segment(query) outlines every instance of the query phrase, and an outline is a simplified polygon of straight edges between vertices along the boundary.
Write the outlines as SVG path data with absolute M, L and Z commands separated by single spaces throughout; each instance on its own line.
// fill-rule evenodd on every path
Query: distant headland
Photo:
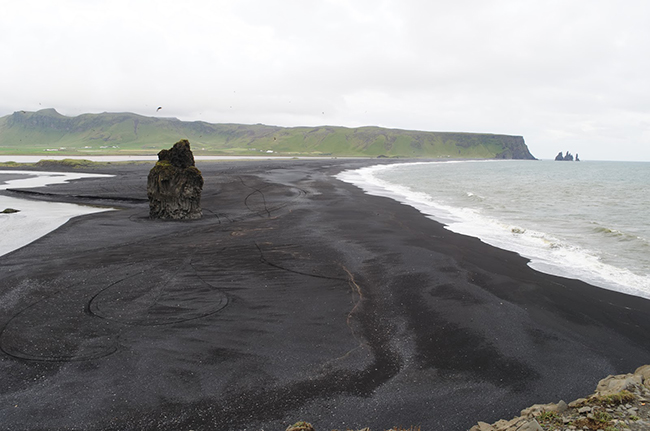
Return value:
M 432 158 L 515 159 L 535 160 L 521 136 L 480 133 L 432 132 L 392 129 L 371 126 L 352 128 L 333 126 L 299 127 L 282 127 L 259 124 L 250 125 L 236 124 L 216 124 L 199 121 L 182 121 L 175 118 L 147 117 L 131 113 L 84 114 L 74 117 L 65 116 L 52 109 L 44 109 L 36 112 L 20 111 L 0 118 L 0 154 L 42 154 L 50 152 L 60 155 L 153 155 L 180 139 L 190 139 L 195 155 L 233 155 L 338 156 Z

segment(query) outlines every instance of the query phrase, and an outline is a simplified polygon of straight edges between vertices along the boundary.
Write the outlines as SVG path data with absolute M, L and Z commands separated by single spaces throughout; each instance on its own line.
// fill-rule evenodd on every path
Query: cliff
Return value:
M 267 125 L 215 124 L 200 121 L 188 122 L 172 118 L 148 117 L 127 113 L 82 114 L 76 117 L 63 116 L 51 108 L 35 112 L 19 111 L 0 119 L 0 154 L 39 154 L 50 151 L 70 155 L 133 154 L 155 154 L 171 142 L 184 138 L 192 141 L 195 155 L 287 155 L 397 157 L 534 159 L 521 136 L 473 133 L 430 132 L 370 127 L 351 128 L 330 126 L 287 128 Z

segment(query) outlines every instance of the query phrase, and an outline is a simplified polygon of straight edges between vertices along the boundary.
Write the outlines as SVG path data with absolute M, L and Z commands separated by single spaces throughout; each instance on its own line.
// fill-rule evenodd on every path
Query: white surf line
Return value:
M 4 255 L 25 246 L 61 226 L 73 217 L 100 212 L 109 211 L 109 208 L 101 208 L 65 203 L 37 201 L 4 196 L 0 195 L 0 212 L 8 208 L 16 209 L 20 212 L 7 214 L 0 214 L 0 256 Z M 28 188 L 45 186 L 51 184 L 59 184 L 77 179 L 97 177 L 110 177 L 114 175 L 95 174 L 24 171 L 0 171 L 0 182 L 4 174 L 11 175 L 30 175 L 26 178 L 9 180 L 0 184 L 0 190 L 19 188 Z
M 391 198 L 416 209 L 427 217 L 440 223 L 447 229 L 455 233 L 476 238 L 487 244 L 500 249 L 512 251 L 529 260 L 528 266 L 539 272 L 571 279 L 577 279 L 594 286 L 650 300 L 650 279 L 646 276 L 633 274 L 630 270 L 605 264 L 589 253 L 568 243 L 565 247 L 553 248 L 544 243 L 553 236 L 532 230 L 515 235 L 510 228 L 503 230 L 505 225 L 495 219 L 485 218 L 472 218 L 471 212 L 460 216 L 459 208 L 449 207 L 437 203 L 425 193 L 412 191 L 404 186 L 387 182 L 374 176 L 375 172 L 400 166 L 430 163 L 465 163 L 470 161 L 460 162 L 423 162 L 377 165 L 342 171 L 334 177 L 354 185 L 363 190 L 366 194 Z M 511 232 L 508 236 L 499 235 L 500 232 Z

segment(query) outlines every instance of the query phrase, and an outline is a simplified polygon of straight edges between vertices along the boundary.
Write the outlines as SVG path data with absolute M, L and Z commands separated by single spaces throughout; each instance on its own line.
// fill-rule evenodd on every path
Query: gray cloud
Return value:
M 646 1 L 458 1 L 454 2 L 335 0 L 298 1 L 123 1 L 28 0 L 4 5 L 0 21 L 0 54 L 5 66 L 0 70 L 0 116 L 16 111 L 52 107 L 69 116 L 85 112 L 126 111 L 155 116 L 158 105 L 164 108 L 158 115 L 214 122 L 264 123 L 288 126 L 333 124 L 349 126 L 370 125 L 409 129 L 523 134 L 534 155 L 549 159 L 562 149 L 580 153 L 584 159 L 623 159 L 650 160 L 650 56 L 646 55 L 650 32 L 646 22 L 650 9 Z

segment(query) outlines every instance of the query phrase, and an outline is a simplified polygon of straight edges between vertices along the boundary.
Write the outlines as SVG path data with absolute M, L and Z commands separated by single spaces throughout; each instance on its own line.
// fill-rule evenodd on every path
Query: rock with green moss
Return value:
M 181 140 L 168 150 L 161 150 L 158 154 L 159 159 L 148 175 L 147 191 L 150 207 L 150 217 L 156 219 L 180 220 L 193 219 L 198 219 L 202 217 L 202 210 L 200 204 L 202 190 L 204 182 L 200 170 L 196 168 L 189 141 Z

